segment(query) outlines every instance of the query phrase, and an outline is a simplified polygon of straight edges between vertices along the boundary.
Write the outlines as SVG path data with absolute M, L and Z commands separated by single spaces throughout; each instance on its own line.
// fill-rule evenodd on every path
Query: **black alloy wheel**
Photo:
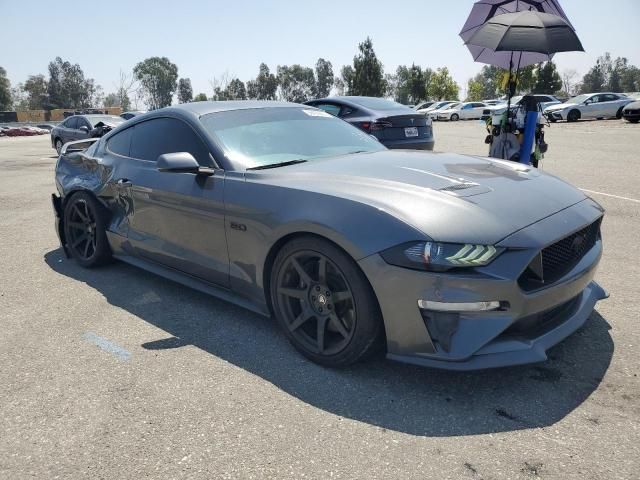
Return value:
M 55 140 L 55 148 L 58 154 L 60 154 L 63 146 L 62 140 L 58 138 L 58 139 Z
M 374 349 L 382 329 L 378 306 L 368 285 L 361 272 L 350 258 L 331 244 L 320 239 L 310 238 L 299 240 L 288 245 L 279 253 L 274 264 L 271 287 L 272 303 L 278 320 L 292 344 L 306 356 L 316 362 L 330 366 L 342 366 L 355 362 Z
M 106 236 L 105 227 L 105 220 L 106 216 L 103 211 L 103 207 L 89 194 L 84 192 L 80 192 L 73 195 L 65 207 L 64 222 L 64 230 L 67 248 L 74 259 L 83 266 L 90 267 L 105 263 L 111 258 L 111 253 Z
M 581 116 L 580 111 L 576 110 L 572 110 L 568 113 L 567 117 L 567 121 L 570 122 L 575 122 L 579 120 Z

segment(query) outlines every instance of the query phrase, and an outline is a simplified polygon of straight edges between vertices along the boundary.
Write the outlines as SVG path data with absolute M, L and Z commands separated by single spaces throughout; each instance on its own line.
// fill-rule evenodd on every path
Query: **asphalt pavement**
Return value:
M 47 478 L 170 478 L 521 479 L 640 479 L 640 393 L 639 378 L 640 268 L 637 255 L 640 242 L 640 126 L 616 120 L 551 125 L 546 138 L 551 148 L 541 167 L 584 189 L 608 210 L 603 226 L 605 251 L 597 279 L 612 295 L 600 303 L 585 327 L 550 351 L 550 361 L 530 366 L 466 373 L 447 372 L 398 364 L 380 359 L 342 370 L 329 370 L 308 362 L 293 350 L 271 320 L 120 263 L 96 270 L 84 270 L 63 256 L 54 231 L 50 195 L 54 190 L 53 172 L 56 158 L 48 137 L 0 139 L 0 479 Z M 436 149 L 478 155 L 487 154 L 481 122 L 436 123 Z

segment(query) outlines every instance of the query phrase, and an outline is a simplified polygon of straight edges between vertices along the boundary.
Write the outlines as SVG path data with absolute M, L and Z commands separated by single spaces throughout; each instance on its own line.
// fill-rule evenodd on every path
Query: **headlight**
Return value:
M 434 271 L 445 271 L 453 268 L 486 266 L 499 255 L 504 249 L 488 245 L 423 242 L 406 243 L 381 252 L 383 259 L 390 264 L 407 268 Z

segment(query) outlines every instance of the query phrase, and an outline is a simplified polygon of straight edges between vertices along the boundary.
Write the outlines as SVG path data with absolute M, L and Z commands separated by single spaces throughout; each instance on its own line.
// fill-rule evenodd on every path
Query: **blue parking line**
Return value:
M 122 347 L 117 344 L 110 341 L 92 332 L 86 332 L 83 336 L 84 339 L 92 343 L 97 346 L 103 350 L 113 354 L 117 356 L 120 360 L 127 361 L 131 359 L 131 353 Z

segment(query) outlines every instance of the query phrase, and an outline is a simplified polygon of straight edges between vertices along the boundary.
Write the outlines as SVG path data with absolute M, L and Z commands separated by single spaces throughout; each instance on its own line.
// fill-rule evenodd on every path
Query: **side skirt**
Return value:
M 203 281 L 179 271 L 148 261 L 133 256 L 116 254 L 115 258 L 129 264 L 158 275 L 165 278 L 193 289 L 234 304 L 266 317 L 272 316 L 267 309 L 263 309 L 241 296 L 229 290 Z

